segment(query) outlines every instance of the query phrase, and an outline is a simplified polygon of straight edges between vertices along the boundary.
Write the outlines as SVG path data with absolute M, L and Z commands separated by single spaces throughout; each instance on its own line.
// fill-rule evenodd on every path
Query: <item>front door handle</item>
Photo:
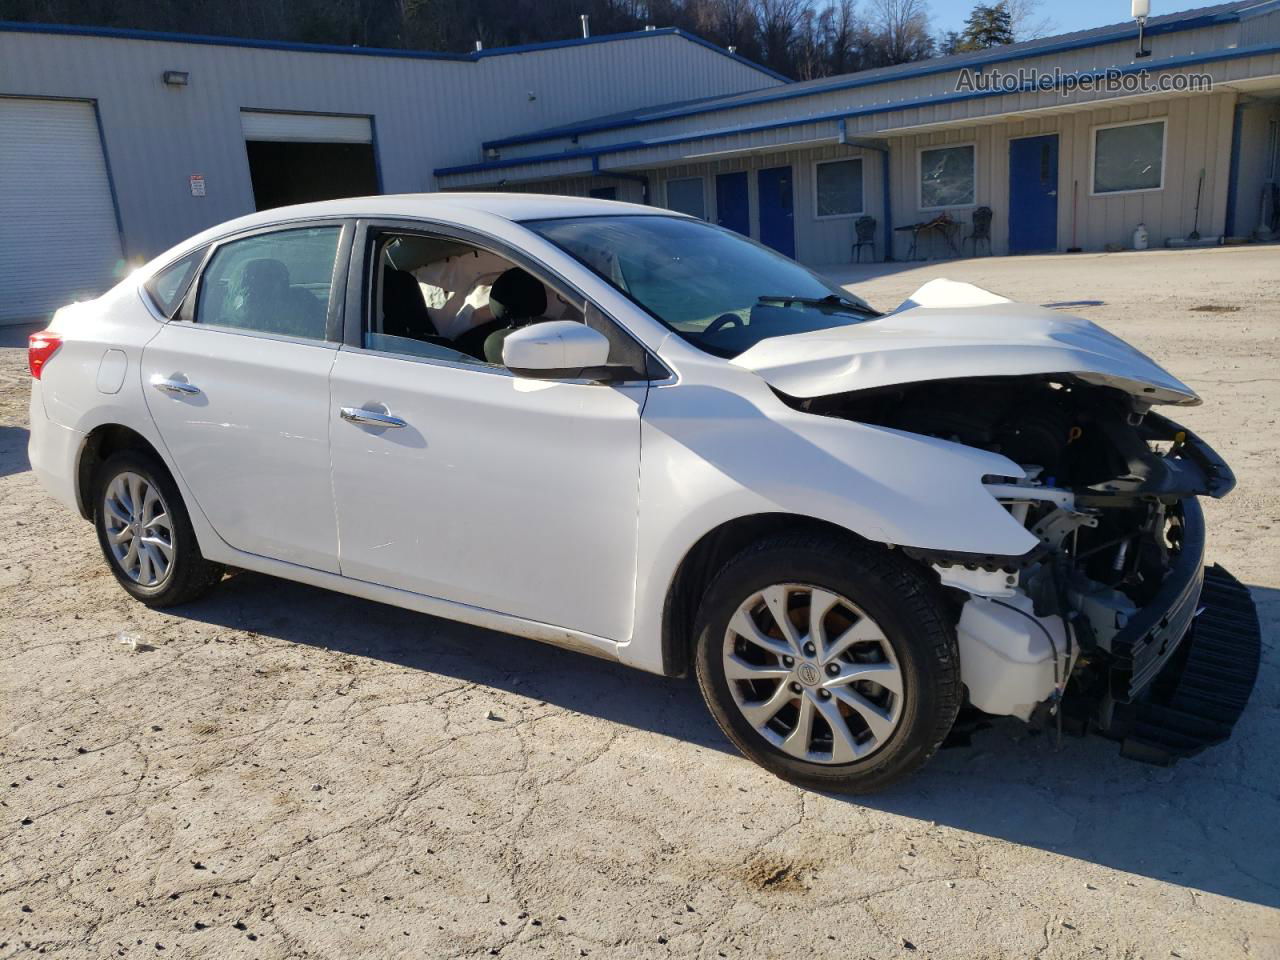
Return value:
M 407 421 L 393 415 L 363 408 L 344 407 L 340 409 L 340 416 L 343 420 L 360 425 L 387 428 L 399 428 L 407 426 Z
M 200 389 L 187 381 L 167 378 L 157 374 L 150 377 L 150 384 L 157 389 L 173 395 L 195 396 L 201 393 Z

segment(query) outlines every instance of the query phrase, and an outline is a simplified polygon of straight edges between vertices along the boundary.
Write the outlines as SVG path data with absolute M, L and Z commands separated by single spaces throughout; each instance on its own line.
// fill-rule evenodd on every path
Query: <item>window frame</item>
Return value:
M 688 216 L 707 222 L 711 222 L 709 218 L 710 205 L 708 203 L 706 175 L 692 175 L 668 178 L 664 181 L 663 188 L 665 204 L 665 209 L 674 214 Z M 698 181 L 702 197 L 703 212 L 700 217 L 682 210 L 678 210 L 671 206 L 670 185 L 674 183 L 688 182 L 691 181 Z
M 204 245 L 193 249 L 175 258 L 156 270 L 144 281 L 138 287 L 144 301 L 156 317 L 164 322 L 169 322 L 179 314 L 190 290 L 195 284 L 208 259 L 209 245 Z M 159 276 L 190 257 L 195 257 L 194 267 L 185 283 L 177 293 L 173 308 L 167 312 L 162 307 L 157 296 L 152 289 L 152 285 Z
M 668 381 L 673 376 L 668 368 L 622 323 L 563 275 L 531 255 L 499 239 L 453 223 L 417 218 L 362 218 L 355 222 L 353 241 L 349 258 L 341 348 L 386 358 L 514 378 L 518 377 L 505 366 L 482 361 L 466 362 L 364 347 L 363 335 L 374 314 L 376 287 L 376 254 L 379 236 L 388 233 L 409 234 L 462 242 L 503 258 L 528 271 L 572 303 L 581 303 L 584 321 L 589 310 L 595 310 L 644 354 L 648 370 L 647 376 L 591 384 L 605 387 Z M 577 379 L 549 378 L 546 382 L 582 383 Z
M 1168 117 L 1154 117 L 1145 119 L 1093 125 L 1090 129 L 1090 151 L 1089 156 L 1090 178 L 1090 197 L 1098 197 L 1102 198 L 1156 192 L 1165 189 L 1167 167 Z M 1161 127 L 1160 185 L 1153 187 L 1145 187 L 1121 190 L 1098 191 L 1096 181 L 1097 136 L 1099 131 L 1129 126 L 1147 125 L 1159 123 Z
M 335 349 L 341 344 L 346 300 L 346 286 L 356 221 L 348 216 L 334 216 L 281 221 L 237 231 L 220 237 L 209 244 L 195 276 L 187 289 L 182 303 L 171 322 L 181 322 L 193 328 L 287 342 L 316 345 Z M 303 337 L 198 321 L 196 310 L 208 270 L 217 252 L 228 244 L 261 235 L 335 226 L 340 227 L 330 285 L 330 293 L 326 316 L 325 335 L 322 339 Z
M 813 218 L 818 221 L 827 221 L 845 219 L 866 215 L 866 184 L 865 179 L 866 167 L 864 155 L 855 156 L 831 158 L 823 160 L 815 160 L 812 164 L 812 184 Z M 860 209 L 848 213 L 824 214 L 819 213 L 819 203 L 818 168 L 825 164 L 857 162 L 859 166 L 859 189 L 861 202 Z
M 921 211 L 941 211 L 973 208 L 980 205 L 978 193 L 979 174 L 980 174 L 978 145 L 976 140 L 953 143 L 943 143 L 916 147 L 916 193 L 917 209 Z M 970 148 L 973 152 L 973 200 L 965 203 L 936 206 L 925 206 L 923 200 L 923 153 L 937 150 L 965 148 Z

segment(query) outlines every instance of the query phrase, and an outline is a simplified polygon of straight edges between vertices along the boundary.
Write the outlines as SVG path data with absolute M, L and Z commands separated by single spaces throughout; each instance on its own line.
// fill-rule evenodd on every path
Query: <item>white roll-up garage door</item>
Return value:
M 0 324 L 42 318 L 72 300 L 94 297 L 110 287 L 121 274 L 123 263 L 117 222 L 93 105 L 87 102 L 0 97 Z
M 369 117 L 268 112 L 241 110 L 243 132 L 246 140 L 263 141 L 349 143 L 369 143 L 373 140 Z

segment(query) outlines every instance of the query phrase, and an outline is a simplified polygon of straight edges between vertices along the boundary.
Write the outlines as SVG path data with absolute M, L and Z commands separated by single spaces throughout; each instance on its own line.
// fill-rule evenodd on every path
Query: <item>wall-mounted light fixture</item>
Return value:
M 1152 54 L 1146 47 L 1144 34 L 1145 26 L 1150 10 L 1150 0 L 1131 0 L 1131 17 L 1137 22 L 1139 31 L 1138 38 L 1138 48 L 1135 54 L 1136 59 L 1148 57 Z
M 189 84 L 189 73 L 184 71 L 170 70 L 165 70 L 162 77 L 164 85 L 175 86 L 185 86 Z

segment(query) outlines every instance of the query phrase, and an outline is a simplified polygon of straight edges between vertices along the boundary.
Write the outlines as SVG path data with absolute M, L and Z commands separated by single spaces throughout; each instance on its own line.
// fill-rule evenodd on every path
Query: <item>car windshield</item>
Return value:
M 703 350 L 724 357 L 733 357 L 768 338 L 858 323 L 879 315 L 866 303 L 791 260 L 732 231 L 694 219 L 653 215 L 620 215 L 526 221 L 524 225 L 563 249 L 631 298 L 677 334 Z

